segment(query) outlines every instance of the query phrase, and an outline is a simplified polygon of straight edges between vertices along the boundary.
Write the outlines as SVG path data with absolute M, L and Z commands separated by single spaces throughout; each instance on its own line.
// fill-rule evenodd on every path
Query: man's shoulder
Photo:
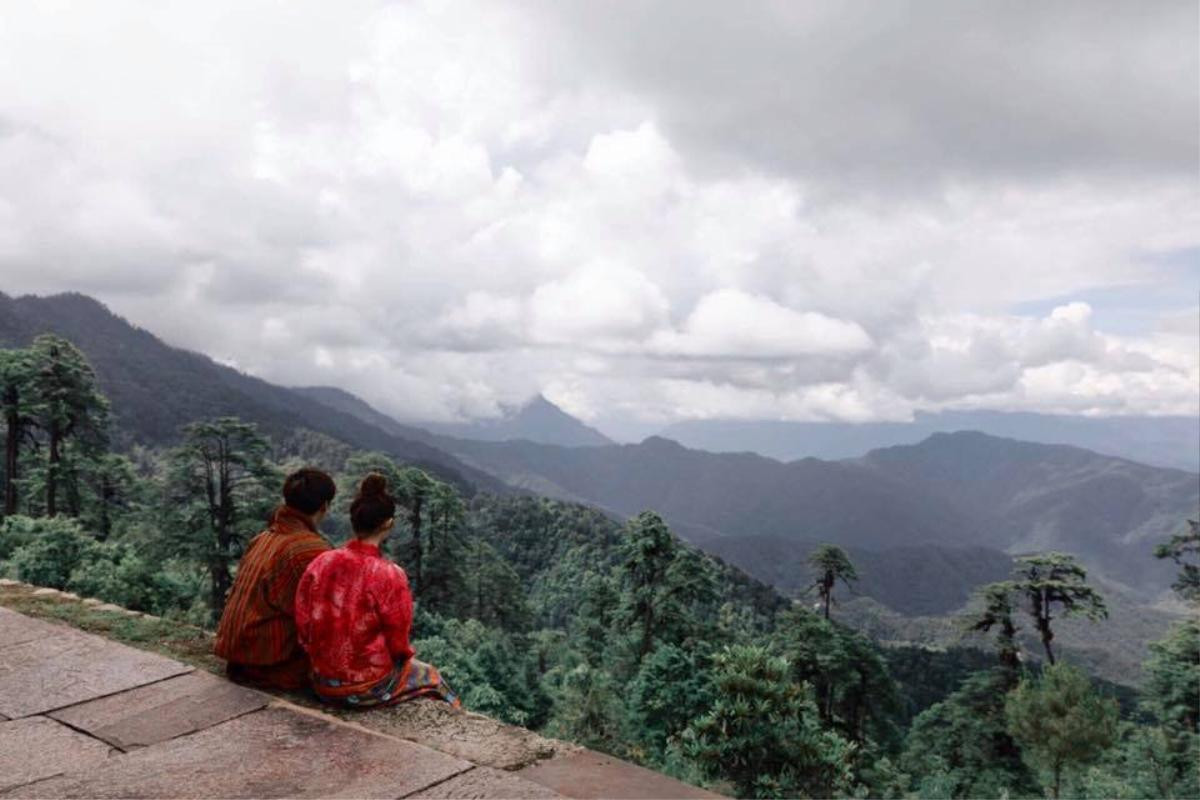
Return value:
M 282 545 L 281 551 L 285 557 L 292 559 L 304 559 L 311 560 L 324 553 L 334 549 L 328 540 L 317 533 L 306 532 L 297 534 L 290 534 Z

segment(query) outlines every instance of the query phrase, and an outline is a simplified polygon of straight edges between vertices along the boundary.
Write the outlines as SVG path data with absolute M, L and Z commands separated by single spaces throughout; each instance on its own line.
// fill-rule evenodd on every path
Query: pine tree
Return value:
M 1002 667 L 1011 678 L 1013 687 L 1016 683 L 1016 675 L 1020 665 L 1019 647 L 1016 641 L 1017 628 L 1013 620 L 1014 608 L 1012 601 L 1012 595 L 1016 588 L 1013 582 L 1000 582 L 985 586 L 980 592 L 982 603 L 982 609 L 966 620 L 969 631 L 988 633 L 994 626 L 997 630 L 997 652 Z
M 856 571 L 848 556 L 841 548 L 828 544 L 821 544 L 810 554 L 808 562 L 817 575 L 813 586 L 822 600 L 824 607 L 824 617 L 829 620 L 833 591 L 836 583 L 839 579 L 850 589 L 850 582 L 858 579 Z
M 268 462 L 269 441 L 257 432 L 257 427 L 232 416 L 205 422 L 192 423 L 183 429 L 184 442 L 170 453 L 169 459 L 165 515 L 175 523 L 168 528 L 176 532 L 178 545 L 205 564 L 210 580 L 209 604 L 213 621 L 219 619 L 232 583 L 231 566 L 238 557 L 241 545 L 264 525 L 268 512 L 276 502 L 281 478 L 276 468 Z
M 1050 664 L 1039 678 L 1024 678 L 1007 698 L 1005 706 L 1009 732 L 1021 746 L 1026 758 L 1050 774 L 1050 791 L 1053 798 L 1061 797 L 1062 779 L 1066 773 L 1096 760 L 1115 740 L 1119 713 L 1116 700 L 1101 697 L 1094 689 L 1086 674 L 1067 664 Z
M 1061 608 L 1064 616 L 1082 616 L 1092 620 L 1107 619 L 1107 608 L 1100 594 L 1086 583 L 1086 570 L 1075 562 L 1074 556 L 1064 553 L 1050 552 L 1017 558 L 1018 566 L 1013 588 L 1029 602 L 1028 611 L 1034 620 L 1050 664 L 1055 664 L 1055 658 L 1051 643 L 1054 637 L 1051 624 L 1055 607 Z
M 709 712 L 692 722 L 683 734 L 683 750 L 709 777 L 731 781 L 739 797 L 829 797 L 847 790 L 852 782 L 851 766 L 857 749 L 836 734 L 821 728 L 818 713 L 807 685 L 792 682 L 788 660 L 772 656 L 765 648 L 754 646 L 727 647 L 713 657 L 712 692 L 715 699 Z
M 622 570 L 626 590 L 624 594 L 626 621 L 636 627 L 638 633 L 637 656 L 638 662 L 648 654 L 663 622 L 664 610 L 664 589 L 668 571 L 675 559 L 678 545 L 663 519 L 655 512 L 643 512 L 627 524 L 622 549 L 623 559 Z
M 4 417 L 5 447 L 4 476 L 4 498 L 3 511 L 5 516 L 16 514 L 18 509 L 18 495 L 20 456 L 22 444 L 28 443 L 35 414 L 32 397 L 32 386 L 34 371 L 33 354 L 27 349 L 0 349 L 0 404 Z
M 52 517 L 59 513 L 59 493 L 68 477 L 75 477 L 79 472 L 80 462 L 99 457 L 107 444 L 108 402 L 98 390 L 94 371 L 81 352 L 65 339 L 49 334 L 36 337 L 30 350 L 33 366 L 31 389 L 35 423 L 47 440 L 47 459 L 44 465 L 45 514 Z M 63 463 L 67 443 L 73 444 L 72 456 Z M 77 506 L 77 487 L 73 487 Z

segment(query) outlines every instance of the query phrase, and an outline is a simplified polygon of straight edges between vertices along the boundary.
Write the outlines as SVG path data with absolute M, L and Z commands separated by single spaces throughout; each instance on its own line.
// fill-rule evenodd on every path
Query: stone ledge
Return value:
M 14 609 L 0 614 L 0 667 L 23 651 L 27 671 L 39 660 L 52 673 L 59 651 L 74 652 L 65 680 L 49 682 L 67 694 L 55 700 L 10 702 L 0 713 L 25 719 L 8 722 L 0 715 L 0 729 L 35 718 L 60 727 L 120 755 L 124 766 L 56 778 L 53 772 L 5 792 L 1 787 L 0 796 L 283 796 L 364 796 L 382 792 L 390 796 L 445 797 L 694 798 L 720 797 L 656 772 L 480 715 L 423 699 L 374 712 L 331 709 L 306 696 L 252 691 L 189 669 L 185 664 L 220 675 L 223 663 L 211 656 L 211 634 L 198 628 L 131 611 L 96 600 L 0 578 L 0 605 Z M 219 743 L 223 735 L 274 721 L 262 734 L 275 730 L 275 741 L 290 742 L 294 737 L 275 729 L 292 724 L 270 714 L 312 719 L 314 725 L 332 725 L 346 734 L 392 743 L 373 747 L 416 748 L 426 761 L 460 765 L 419 785 L 396 786 L 374 772 L 365 783 L 339 783 L 301 759 L 290 767 L 294 775 L 253 774 L 239 783 L 187 755 L 197 741 L 237 763 L 232 751 Z M 153 665 L 132 680 L 110 675 L 108 684 L 88 672 L 76 646 L 81 639 L 99 640 L 94 652 L 113 654 L 116 662 Z M 131 648 L 105 642 L 108 638 L 184 662 L 159 676 L 155 656 L 135 657 L 121 652 Z M 186 795 L 156 776 L 161 771 L 188 776 Z M 92 683 L 71 689 L 79 675 Z M 295 775 L 306 775 L 306 783 L 296 783 Z

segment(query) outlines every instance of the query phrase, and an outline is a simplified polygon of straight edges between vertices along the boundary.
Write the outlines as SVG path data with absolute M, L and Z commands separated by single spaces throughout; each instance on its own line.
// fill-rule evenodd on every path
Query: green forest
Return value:
M 0 394 L 5 442 L 3 519 L 0 523 L 0 574 L 210 628 L 219 614 L 243 548 L 263 527 L 287 471 L 309 464 L 334 474 L 340 490 L 323 532 L 336 545 L 350 536 L 346 510 L 356 484 L 370 471 L 384 473 L 406 509 L 386 547 L 408 574 L 418 606 L 412 639 L 420 658 L 435 664 L 472 710 L 618 756 L 738 797 L 1012 797 L 1183 798 L 1200 796 L 1200 624 L 1194 614 L 1151 647 L 1139 692 L 1121 692 L 1061 658 L 1054 641 L 1056 620 L 1075 615 L 1105 625 L 1106 603 L 1071 553 L 1038 553 L 1020 557 L 1010 579 L 983 587 L 961 627 L 991 636 L 993 651 L 881 646 L 838 621 L 838 600 L 858 579 L 853 562 L 833 543 L 821 547 L 809 558 L 808 595 L 792 599 L 678 539 L 652 509 L 624 522 L 582 505 L 525 495 L 484 493 L 443 481 L 423 470 L 307 430 L 273 438 L 235 417 L 200 418 L 182 428 L 172 448 L 115 447 L 109 405 L 86 358 L 68 340 L 43 334 L 27 348 L 0 349 Z M 1180 519 L 1180 532 L 1152 554 L 1178 564 L 1177 594 L 1193 606 L 1200 603 L 1200 527 Z M 1015 641 L 1018 628 L 1036 632 L 1043 650 L 1023 654 Z

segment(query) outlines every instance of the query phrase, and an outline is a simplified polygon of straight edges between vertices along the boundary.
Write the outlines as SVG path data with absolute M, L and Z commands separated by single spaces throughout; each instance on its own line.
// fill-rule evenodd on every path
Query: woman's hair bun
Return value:
M 388 481 L 383 475 L 376 473 L 371 473 L 364 478 L 359 489 L 359 495 L 363 497 L 387 494 L 388 486 Z

